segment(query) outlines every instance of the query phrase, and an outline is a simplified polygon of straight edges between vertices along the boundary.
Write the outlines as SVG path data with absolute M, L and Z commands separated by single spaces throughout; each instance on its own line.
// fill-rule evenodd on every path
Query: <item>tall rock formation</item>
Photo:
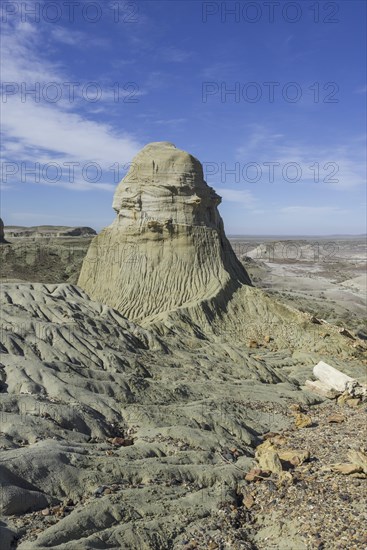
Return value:
M 116 219 L 93 240 L 83 264 L 78 284 L 93 298 L 117 309 L 130 319 L 140 322 L 182 308 L 196 306 L 200 303 L 218 298 L 223 303 L 242 285 L 251 284 L 249 277 L 234 253 L 224 233 L 223 222 L 217 208 L 222 200 L 204 180 L 202 165 L 197 159 L 166 141 L 148 144 L 134 158 L 129 172 L 117 187 L 112 205 L 117 214 Z
M 317 330 L 306 315 L 271 298 L 261 290 L 253 287 L 244 268 L 235 255 L 224 233 L 223 223 L 217 208 L 221 198 L 204 182 L 202 166 L 196 158 L 166 142 L 148 144 L 134 158 L 129 172 L 116 189 L 113 205 L 117 215 L 113 223 L 94 238 L 84 260 L 78 283 L 93 299 L 116 309 L 126 317 L 144 327 L 150 327 L 162 334 L 178 336 L 180 343 L 190 347 L 200 346 L 203 338 L 225 346 L 226 353 L 240 362 L 242 354 L 233 355 L 236 346 L 248 346 L 253 340 L 262 342 L 265 336 L 277 346 L 293 349 L 328 349 L 332 341 L 320 340 Z

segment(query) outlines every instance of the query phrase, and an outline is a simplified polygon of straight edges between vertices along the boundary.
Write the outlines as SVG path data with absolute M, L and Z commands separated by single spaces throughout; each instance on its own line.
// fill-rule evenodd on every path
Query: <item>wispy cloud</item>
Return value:
M 367 85 L 365 85 L 367 84 L 363 85 L 359 87 L 355 90 L 355 93 L 362 94 L 363 94 L 367 93 Z
M 280 146 L 285 136 L 281 133 L 273 132 L 261 125 L 257 124 L 248 125 L 249 135 L 246 139 L 244 144 L 237 148 L 236 153 L 236 158 L 239 160 L 243 160 L 243 158 L 248 157 L 260 151 L 263 153 L 268 148 L 275 149 Z
M 239 190 L 227 188 L 217 188 L 216 190 L 223 199 L 228 202 L 233 202 L 241 205 L 247 208 L 253 208 L 256 203 L 256 199 L 252 192 L 248 190 Z
M 51 62 L 45 55 L 45 51 L 40 48 L 40 33 L 42 33 L 41 26 L 25 22 L 21 22 L 13 23 L 9 22 L 2 25 L 1 59 L 2 67 L 2 81 L 18 83 L 26 82 L 30 84 L 50 82 L 63 82 L 66 78 L 66 73 L 61 63 Z
M 174 118 L 170 119 L 162 119 L 154 120 L 154 123 L 160 125 L 175 126 L 183 123 L 186 122 L 187 119 L 183 118 Z
M 223 62 L 217 62 L 204 68 L 202 71 L 203 78 L 215 80 L 227 78 L 229 74 L 231 74 L 236 68 L 236 64 L 232 62 L 227 61 Z
M 345 212 L 345 210 L 335 206 L 312 206 L 297 205 L 285 207 L 280 209 L 280 213 L 285 214 L 300 216 L 324 216 L 339 213 Z
M 187 61 L 193 57 L 193 52 L 173 47 L 169 47 L 163 50 L 160 50 L 159 55 L 163 60 L 167 62 L 178 63 L 182 63 Z
M 278 162 L 280 166 L 280 174 L 283 167 L 289 163 L 297 163 L 302 175 L 300 181 L 304 183 L 319 182 L 330 188 L 342 190 L 348 190 L 353 187 L 365 185 L 366 181 L 365 167 L 366 163 L 365 136 L 358 136 L 345 143 L 341 142 L 322 147 L 304 142 L 292 140 L 283 134 L 275 132 L 264 126 L 252 124 L 249 128 L 249 135 L 244 142 L 236 151 L 236 159 L 242 163 L 255 162 L 259 164 L 266 162 Z
M 30 102 L 24 103 L 13 101 L 9 101 L 3 114 L 3 132 L 11 142 L 10 151 L 4 143 L 6 156 L 15 156 L 19 159 L 37 161 L 41 154 L 45 161 L 62 157 L 66 160 L 83 162 L 94 161 L 106 168 L 115 162 L 128 162 L 140 148 L 140 144 L 133 138 L 127 134 L 115 130 L 110 125 L 90 120 L 76 113 L 64 112 L 60 109 L 51 106 Z
M 95 46 L 106 48 L 110 45 L 108 41 L 109 40 L 94 36 L 90 33 L 81 32 L 70 26 L 66 27 L 58 25 L 60 26 L 54 26 L 51 31 L 50 36 L 55 42 L 58 42 L 75 47 L 77 47 L 81 49 L 89 47 L 91 43 Z
M 8 96 L 2 104 L 2 154 L 4 162 L 20 163 L 24 161 L 45 163 L 55 161 L 61 164 L 70 162 L 83 163 L 91 161 L 98 163 L 103 170 L 107 170 L 113 164 L 117 162 L 123 164 L 131 160 L 141 146 L 137 139 L 126 131 L 115 129 L 112 125 L 94 120 L 82 114 L 79 108 L 81 104 L 77 101 L 71 104 L 66 100 L 51 103 L 40 97 L 29 95 L 25 98 L 17 93 Z M 71 80 L 62 66 L 51 62 L 41 50 L 43 34 L 42 25 L 32 25 L 28 23 L 8 24 L 4 26 L 2 45 L 3 82 L 12 82 L 20 88 L 23 82 L 33 90 L 36 82 L 40 85 L 49 82 L 60 84 Z M 92 184 L 77 177 L 72 184 L 63 178 L 54 184 L 75 190 L 101 189 L 111 191 L 112 185 L 98 181 Z M 52 31 L 60 40 L 72 42 L 83 38 L 82 33 L 73 33 L 56 28 Z M 11 178 L 2 183 L 7 187 L 11 182 Z M 51 184 L 42 178 L 40 183 Z M 107 100 L 111 102 L 111 97 L 107 96 Z
M 52 28 L 51 33 L 52 38 L 57 41 L 65 44 L 74 46 L 76 45 L 85 43 L 87 40 L 87 36 L 85 33 L 78 31 L 71 27 L 69 28 L 59 26 Z

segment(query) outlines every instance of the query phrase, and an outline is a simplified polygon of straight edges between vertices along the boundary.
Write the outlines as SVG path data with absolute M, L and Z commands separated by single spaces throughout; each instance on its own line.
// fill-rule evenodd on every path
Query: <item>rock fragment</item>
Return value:
M 279 473 L 283 470 L 281 462 L 279 456 L 276 451 L 270 440 L 267 440 L 256 448 L 255 457 L 261 469 L 269 471 L 275 473 Z
M 107 441 L 111 444 L 118 447 L 124 446 L 124 447 L 133 445 L 134 443 L 133 439 L 129 438 L 117 437 L 113 437 L 115 438 L 107 438 Z
M 360 451 L 355 450 L 351 450 L 348 454 L 348 457 L 351 462 L 360 466 L 365 474 L 367 474 L 367 454 L 365 451 L 359 450 Z
M 298 428 L 303 428 L 312 426 L 313 422 L 312 423 L 312 418 L 308 415 L 301 413 L 299 413 L 295 415 L 295 426 Z
M 243 505 L 244 505 L 246 509 L 248 509 L 252 508 L 255 503 L 255 501 L 252 495 L 248 494 L 244 497 L 243 501 Z
M 342 463 L 332 464 L 331 469 L 332 471 L 340 473 L 347 475 L 362 472 L 362 467 L 356 464 L 344 463 Z
M 345 416 L 341 414 L 333 414 L 328 417 L 327 420 L 328 423 L 341 423 L 345 421 Z
M 270 473 L 269 471 L 265 471 L 260 469 L 261 468 L 253 468 L 246 474 L 245 479 L 245 480 L 250 482 L 255 481 L 261 480 L 261 479 L 269 477 Z
M 284 461 L 288 462 L 294 466 L 298 466 L 302 464 L 310 459 L 310 452 L 307 450 L 300 450 L 286 449 L 284 450 L 278 450 L 278 454 L 281 461 Z

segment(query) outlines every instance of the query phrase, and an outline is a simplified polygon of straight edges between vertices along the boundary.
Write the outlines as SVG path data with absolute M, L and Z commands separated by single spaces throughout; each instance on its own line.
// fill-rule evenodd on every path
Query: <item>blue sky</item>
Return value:
M 6 225 L 90 225 L 98 230 L 113 222 L 112 193 L 135 153 L 150 141 L 170 141 L 202 160 L 207 182 L 224 198 L 220 208 L 228 234 L 310 235 L 365 232 L 366 206 L 366 71 L 366 2 L 357 0 L 334 2 L 275 2 L 273 15 L 267 2 L 149 1 L 78 1 L 72 10 L 62 2 L 2 2 L 2 168 L 1 213 Z

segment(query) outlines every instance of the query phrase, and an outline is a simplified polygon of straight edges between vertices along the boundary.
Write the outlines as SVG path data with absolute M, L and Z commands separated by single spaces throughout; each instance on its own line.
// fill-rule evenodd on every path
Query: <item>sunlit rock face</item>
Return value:
M 165 227 L 178 224 L 207 226 L 218 229 L 221 220 L 216 207 L 222 201 L 214 190 L 205 183 L 201 163 L 191 155 L 176 148 L 173 144 L 166 142 L 148 144 L 134 159 L 127 175 L 118 186 L 114 197 L 113 206 L 118 215 L 116 222 L 121 226 L 126 226 L 139 224 L 143 225 L 151 221 L 155 221 Z
M 222 220 L 217 208 L 222 200 L 204 180 L 202 165 L 196 158 L 167 142 L 158 142 L 147 145 L 134 158 L 128 173 L 118 186 L 114 196 L 113 207 L 117 214 L 116 219 L 93 240 L 84 262 L 78 284 L 93 298 L 117 309 L 129 318 L 141 321 L 178 308 L 195 305 L 204 300 L 212 299 L 232 287 L 250 283 L 247 273 L 237 259 L 225 235 Z

